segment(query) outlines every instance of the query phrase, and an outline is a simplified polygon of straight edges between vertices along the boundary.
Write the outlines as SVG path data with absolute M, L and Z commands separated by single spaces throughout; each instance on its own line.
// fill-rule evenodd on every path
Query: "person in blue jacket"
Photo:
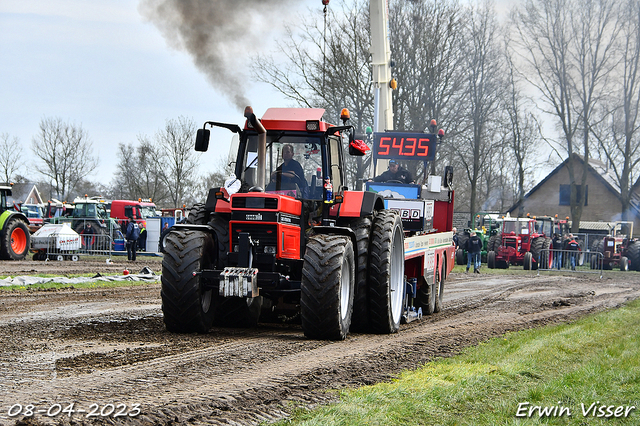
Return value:
M 136 261 L 136 255 L 137 241 L 140 235 L 140 230 L 138 224 L 134 220 L 132 216 L 129 216 L 129 220 L 126 231 L 127 249 L 128 259 L 130 261 Z

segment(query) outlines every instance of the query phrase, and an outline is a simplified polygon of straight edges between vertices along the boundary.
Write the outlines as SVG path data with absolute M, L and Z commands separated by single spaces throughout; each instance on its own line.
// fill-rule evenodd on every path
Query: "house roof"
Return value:
M 26 182 L 24 183 L 17 183 L 12 186 L 12 195 L 8 198 L 10 202 L 14 202 L 17 204 L 25 203 L 28 197 L 34 190 L 37 196 L 40 200 L 41 198 L 40 194 L 35 184 L 30 182 Z
M 588 170 L 600 180 L 606 188 L 610 190 L 618 199 L 621 199 L 621 190 L 617 179 L 613 171 L 608 168 L 605 163 L 597 159 L 589 158 L 588 163 Z M 542 180 L 527 193 L 521 201 L 515 203 L 507 212 L 511 213 L 517 209 L 527 198 L 541 187 L 551 178 L 566 166 L 570 158 L 567 158 Z M 635 215 L 640 215 L 640 195 L 634 192 L 631 199 L 631 206 L 635 211 Z M 581 155 L 573 153 L 573 157 L 583 165 L 584 159 Z

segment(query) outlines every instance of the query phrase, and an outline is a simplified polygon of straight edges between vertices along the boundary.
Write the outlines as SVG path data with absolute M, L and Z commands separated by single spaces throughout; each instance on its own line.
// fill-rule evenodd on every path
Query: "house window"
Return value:
M 559 205 L 564 206 L 569 206 L 570 204 L 571 185 L 565 184 L 561 184 L 559 190 Z M 577 200 L 579 204 L 581 200 L 581 185 L 576 185 L 578 198 Z M 586 185 L 585 196 L 585 201 L 584 205 L 587 206 L 588 204 L 588 185 Z

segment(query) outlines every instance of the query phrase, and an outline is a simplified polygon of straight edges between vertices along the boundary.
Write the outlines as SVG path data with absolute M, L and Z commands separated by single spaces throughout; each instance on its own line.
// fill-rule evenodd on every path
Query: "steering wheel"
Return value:
M 398 183 L 403 184 L 405 183 L 401 181 L 396 179 L 391 179 L 393 180 L 387 180 L 386 183 Z

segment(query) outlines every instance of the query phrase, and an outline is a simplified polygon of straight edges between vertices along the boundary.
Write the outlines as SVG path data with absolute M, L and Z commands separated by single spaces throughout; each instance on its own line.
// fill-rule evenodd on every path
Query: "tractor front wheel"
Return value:
M 27 225 L 21 220 L 15 217 L 9 219 L 5 224 L 0 243 L 0 258 L 7 260 L 21 260 L 25 259 L 30 248 L 30 234 Z
M 489 251 L 487 255 L 487 264 L 488 268 L 493 269 L 496 267 L 496 252 L 494 251 Z
M 166 244 L 162 267 L 161 290 L 162 309 L 164 316 L 164 322 L 168 330 L 172 332 L 185 333 L 195 332 L 206 333 L 213 325 L 215 298 L 214 291 L 205 287 L 204 279 L 194 273 L 203 269 L 212 269 L 217 257 L 214 239 L 210 234 L 199 231 L 189 230 L 172 230 L 165 238 Z
M 348 237 L 333 235 L 324 235 L 320 234 L 310 238 L 307 244 L 302 273 L 300 308 L 302 327 L 306 337 L 316 339 L 343 340 L 347 336 L 351 324 L 353 303 L 355 276 L 355 267 L 353 245 Z
M 383 210 L 379 212 L 374 221 L 372 229 L 372 238 L 370 252 L 369 272 L 370 294 L 370 320 L 374 332 L 383 334 L 396 332 L 399 328 L 403 307 L 405 285 L 404 280 L 404 242 L 401 218 L 396 211 Z

